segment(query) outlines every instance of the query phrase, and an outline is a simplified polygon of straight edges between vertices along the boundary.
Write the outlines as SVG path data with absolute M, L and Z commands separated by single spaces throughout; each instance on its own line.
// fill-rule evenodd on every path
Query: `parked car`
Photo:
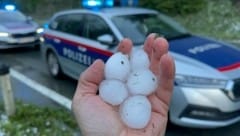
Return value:
M 176 65 L 176 72 L 175 85 L 169 113 L 169 117 L 171 122 L 182 126 L 204 128 L 220 127 L 232 124 L 240 120 L 240 50 L 229 44 L 211 39 L 194 35 L 189 33 L 180 25 L 170 17 L 154 10 L 148 9 L 128 7 L 128 8 L 121 7 L 119 8 L 114 8 L 100 9 L 96 11 L 80 9 L 64 11 L 56 13 L 49 21 L 48 26 L 43 33 L 44 41 L 41 47 L 42 54 L 52 76 L 57 77 L 63 73 L 77 80 L 82 71 L 90 65 L 95 59 L 99 58 L 105 61 L 117 50 L 117 45 L 123 38 L 127 37 L 132 40 L 135 48 L 141 48 L 146 37 L 150 33 L 157 33 L 161 36 L 164 36 L 169 42 L 170 47 L 170 52 L 175 59 Z
M 0 9 L 0 49 L 19 48 L 17 47 L 38 46 L 40 43 L 40 33 L 42 33 L 43 29 L 39 27 L 37 23 L 32 20 L 32 18 L 25 15 L 19 11 L 14 8 L 14 6 L 10 5 L 6 5 L 4 9 Z

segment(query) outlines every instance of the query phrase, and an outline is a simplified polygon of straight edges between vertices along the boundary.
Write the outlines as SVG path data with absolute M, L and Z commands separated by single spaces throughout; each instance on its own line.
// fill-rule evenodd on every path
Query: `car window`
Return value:
M 63 32 L 66 32 L 67 30 L 67 26 L 66 28 L 67 22 L 67 15 L 62 15 L 58 17 L 50 23 L 49 28 L 55 30 Z
M 83 36 L 84 24 L 84 18 L 82 17 L 85 17 L 81 14 L 70 14 L 67 16 L 67 20 L 66 22 L 67 24 L 65 26 L 67 30 L 65 32 L 78 36 Z
M 168 39 L 171 39 L 175 37 L 185 36 L 188 32 L 180 25 L 169 17 L 166 16 L 162 14 L 152 14 L 148 13 L 150 14 L 136 14 L 130 15 L 114 16 L 112 19 L 113 22 L 125 38 L 126 37 L 132 39 L 132 40 L 135 45 L 142 45 L 144 42 L 144 40 L 149 33 L 157 33 L 162 36 L 163 36 Z
M 113 36 L 114 37 L 113 33 L 108 25 L 103 19 L 98 16 L 94 15 L 86 15 L 86 23 L 85 27 L 84 34 L 85 37 L 90 39 L 97 40 L 98 37 L 105 34 L 109 34 Z

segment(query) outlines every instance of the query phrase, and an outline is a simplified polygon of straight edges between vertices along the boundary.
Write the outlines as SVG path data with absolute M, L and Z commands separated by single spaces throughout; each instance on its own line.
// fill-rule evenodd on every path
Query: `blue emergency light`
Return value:
M 84 8 L 91 9 L 97 9 L 105 7 L 113 7 L 114 3 L 114 1 L 112 0 L 82 0 L 82 5 Z
M 5 10 L 12 11 L 13 11 L 17 8 L 13 5 L 5 5 L 4 9 L 5 7 Z
M 101 0 L 87 0 L 83 1 L 83 6 L 86 7 L 97 7 L 100 6 L 98 7 L 102 6 L 102 4 Z
M 101 8 L 107 7 L 110 8 L 108 7 L 113 7 L 115 2 L 114 0 L 82 0 L 82 6 L 85 8 L 93 10 L 97 10 Z M 116 5 L 116 6 L 120 6 L 124 7 L 129 6 L 137 6 L 138 4 L 138 0 L 118 0 L 118 1 L 120 5 Z
M 113 7 L 114 5 L 114 0 L 104 0 L 104 3 L 105 7 Z

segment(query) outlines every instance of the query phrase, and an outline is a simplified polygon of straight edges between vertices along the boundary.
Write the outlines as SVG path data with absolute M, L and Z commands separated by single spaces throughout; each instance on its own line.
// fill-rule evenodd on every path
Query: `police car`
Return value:
M 60 76 L 62 73 L 77 79 L 82 71 L 90 65 L 95 59 L 99 58 L 105 61 L 117 50 L 117 45 L 125 36 L 133 40 L 134 48 L 141 48 L 148 33 L 157 33 L 166 38 L 169 42 L 170 47 L 170 52 L 175 59 L 176 67 L 176 72 L 175 85 L 169 113 L 169 118 L 171 122 L 178 125 L 190 127 L 207 128 L 212 128 L 226 126 L 234 123 L 240 120 L 240 49 L 225 43 L 211 39 L 190 34 L 184 28 L 169 17 L 156 11 L 148 9 L 128 7 L 121 7 L 117 8 L 106 8 L 93 11 L 84 9 L 63 11 L 55 14 L 50 20 L 43 34 L 44 42 L 41 47 L 43 56 L 48 66 L 50 73 L 55 77 Z
M 43 29 L 39 27 L 37 23 L 33 22 L 31 18 L 26 16 L 19 11 L 15 9 L 16 8 L 12 5 L 7 5 L 3 8 L 5 9 L 0 9 L 0 49 L 4 49 L 22 47 L 31 46 L 35 46 L 39 45 L 40 41 L 40 34 L 43 30 Z

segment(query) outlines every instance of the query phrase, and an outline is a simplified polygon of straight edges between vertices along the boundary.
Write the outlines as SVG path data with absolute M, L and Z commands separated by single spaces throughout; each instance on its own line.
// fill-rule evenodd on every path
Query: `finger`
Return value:
M 149 35 L 146 40 L 144 44 L 144 47 L 143 47 L 145 51 L 148 55 L 149 59 L 151 58 L 152 52 L 152 46 L 153 46 L 156 35 L 157 34 L 153 33 Z
M 160 74 L 159 71 L 160 73 L 159 68 L 160 70 L 159 66 L 160 68 L 159 62 L 160 64 L 160 59 L 162 56 L 164 54 L 168 52 L 168 44 L 167 40 L 161 37 L 160 37 L 156 39 L 153 44 L 153 51 L 152 56 L 150 62 L 151 60 L 150 68 L 154 74 L 158 75 Z
M 118 47 L 118 51 L 122 52 L 124 54 L 130 54 L 130 53 L 132 49 L 132 41 L 129 39 L 126 38 L 124 39 L 119 43 Z
M 159 98 L 156 94 L 157 93 L 154 93 L 148 96 L 148 97 L 152 107 L 152 111 L 160 114 L 163 116 L 167 116 L 168 110 L 169 109 L 167 104 L 166 104 L 161 100 Z
M 159 83 L 159 87 L 157 88 L 156 95 L 161 101 L 168 106 L 169 106 L 170 100 L 172 95 L 174 83 L 175 71 L 175 66 L 174 59 L 168 54 L 164 54 L 161 59 L 160 62 L 160 68 Z
M 161 71 L 159 84 L 160 84 L 155 93 L 154 93 L 149 96 L 148 97 L 151 103 L 152 107 L 152 111 L 156 112 L 162 115 L 163 116 L 167 116 L 169 107 L 169 102 L 171 98 L 173 87 L 173 81 L 175 72 L 175 68 L 173 59 L 167 54 L 166 54 L 162 56 L 161 63 Z
M 82 96 L 89 95 L 96 95 L 98 88 L 98 87 L 100 83 L 104 78 L 104 64 L 102 60 L 98 59 L 89 67 L 81 74 L 77 87 L 74 97 L 81 98 Z

